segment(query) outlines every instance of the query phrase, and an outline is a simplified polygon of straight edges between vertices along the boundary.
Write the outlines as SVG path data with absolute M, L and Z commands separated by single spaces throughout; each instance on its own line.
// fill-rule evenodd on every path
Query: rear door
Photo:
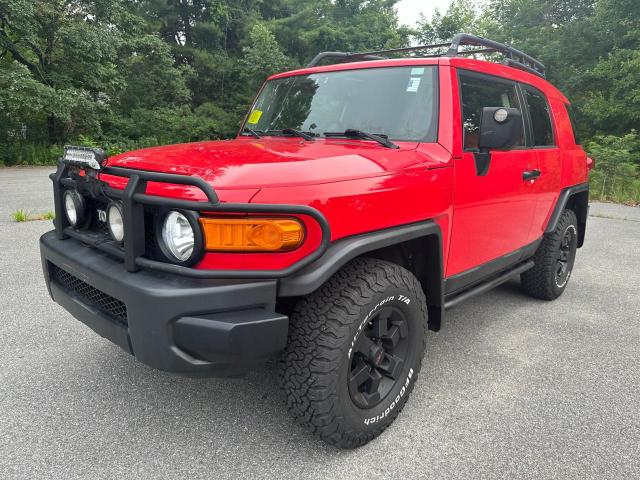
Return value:
M 546 221 L 558 198 L 560 187 L 562 171 L 562 154 L 556 140 L 556 129 L 553 122 L 549 102 L 543 92 L 529 85 L 521 84 L 524 101 L 528 109 L 529 135 L 528 144 L 536 154 L 539 166 L 540 176 L 531 180 L 531 189 L 535 192 L 537 199 L 535 212 L 532 219 L 532 226 L 529 241 L 532 242 L 543 235 L 546 225 Z
M 458 70 L 458 81 L 461 100 L 463 131 L 463 155 L 455 164 L 455 194 L 452 233 L 447 270 L 447 277 L 473 269 L 521 248 L 528 243 L 533 216 L 536 206 L 536 199 L 531 183 L 523 179 L 523 173 L 538 169 L 536 152 L 526 148 L 524 128 L 522 138 L 513 149 L 506 151 L 493 151 L 487 175 L 478 175 L 474 153 L 478 151 L 478 138 L 480 117 L 483 107 L 509 107 L 521 109 L 524 118 L 526 114 L 522 106 L 521 94 L 516 83 L 504 78 Z

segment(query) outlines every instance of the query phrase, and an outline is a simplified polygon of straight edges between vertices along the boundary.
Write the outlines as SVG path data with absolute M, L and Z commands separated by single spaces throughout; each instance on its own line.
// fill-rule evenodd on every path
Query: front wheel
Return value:
M 286 394 L 289 410 L 300 423 L 329 443 L 340 448 L 354 448 L 369 442 L 391 424 L 403 407 L 416 381 L 424 351 L 427 320 L 426 300 L 419 281 L 407 270 L 395 264 L 375 259 L 356 259 L 341 269 L 317 291 L 300 301 L 292 313 L 288 344 L 281 362 L 281 382 Z
M 577 250 L 578 232 L 577 219 L 575 213 L 571 210 L 565 210 L 562 215 L 554 231 L 546 235 L 537 250 L 533 258 L 535 266 L 521 275 L 521 284 L 524 291 L 534 297 L 546 300 L 554 300 L 562 294 L 568 284 L 574 265 Z

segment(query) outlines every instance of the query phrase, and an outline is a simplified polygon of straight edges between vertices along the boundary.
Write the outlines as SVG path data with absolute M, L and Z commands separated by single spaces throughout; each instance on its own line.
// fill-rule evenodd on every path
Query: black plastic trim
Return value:
M 76 318 L 82 318 L 82 322 L 101 336 L 108 339 L 112 342 L 120 347 L 128 353 L 133 354 L 127 328 L 109 318 L 103 313 L 84 302 L 79 298 L 56 283 L 48 281 L 50 292 L 53 299 Z
M 435 222 L 430 220 L 423 222 L 405 225 L 341 239 L 333 243 L 322 257 L 294 274 L 279 281 L 278 296 L 283 297 L 289 297 L 306 295 L 314 291 L 318 288 L 346 263 L 359 256 L 387 247 L 416 239 L 424 238 L 426 242 L 424 247 L 427 251 L 423 283 L 427 299 L 429 314 L 429 329 L 438 330 L 444 317 L 444 282 L 441 229 Z
M 343 238 L 333 243 L 322 257 L 293 275 L 280 281 L 278 296 L 300 296 L 308 294 L 314 291 L 318 288 L 347 262 L 365 253 L 396 244 L 429 235 L 437 235 L 439 239 L 441 235 L 439 226 L 433 221 L 423 222 L 395 227 L 370 233 Z
M 173 326 L 174 340 L 177 347 L 192 355 L 210 362 L 241 363 L 246 362 L 247 357 L 257 360 L 265 359 L 274 353 L 281 351 L 285 348 L 287 339 L 289 318 L 285 315 L 259 308 L 217 313 L 206 315 L 181 317 Z
M 565 209 L 569 199 L 572 195 L 589 190 L 589 183 L 584 183 L 563 189 L 560 194 L 553 212 L 545 229 L 545 233 L 549 233 L 554 231 L 564 210 Z
M 101 335 L 120 346 L 142 362 L 156 369 L 183 374 L 224 376 L 242 373 L 268 356 L 279 352 L 286 343 L 288 324 L 287 317 L 275 311 L 277 284 L 275 280 L 241 280 L 195 279 L 147 271 L 133 273 L 126 271 L 124 264 L 99 250 L 89 247 L 74 239 L 58 240 L 54 232 L 47 232 L 40 239 L 40 249 L 45 280 L 52 298 L 79 320 Z M 127 311 L 127 328 L 85 302 L 72 292 L 60 287 L 51 277 L 51 264 L 71 274 L 92 287 L 124 303 Z
M 538 179 L 541 175 L 541 171 L 537 169 L 532 169 L 534 170 L 528 170 L 523 172 L 522 177 L 524 181 L 533 180 Z
M 512 252 L 473 268 L 449 277 L 445 281 L 445 295 L 449 296 L 460 292 L 486 280 L 488 278 L 494 275 L 510 268 L 532 257 L 542 241 L 542 237 L 534 242 Z
M 573 210 L 577 217 L 579 225 L 578 240 L 578 248 L 583 247 L 586 231 L 586 224 L 589 208 L 588 201 L 589 183 L 583 183 L 568 187 L 563 189 L 560 194 L 545 230 L 545 233 L 553 232 L 556 228 L 562 214 L 565 209 L 570 203 Z
M 471 288 L 451 297 L 448 297 L 445 305 L 445 309 L 449 309 L 475 296 L 486 292 L 509 280 L 510 279 L 515 276 L 525 272 L 534 267 L 534 262 L 530 260 L 509 269 L 495 277 L 478 284 Z

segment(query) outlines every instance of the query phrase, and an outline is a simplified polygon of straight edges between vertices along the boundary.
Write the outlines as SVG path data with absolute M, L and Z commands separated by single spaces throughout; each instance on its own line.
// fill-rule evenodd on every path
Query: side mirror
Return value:
M 496 149 L 501 150 L 511 149 L 521 137 L 523 128 L 522 114 L 519 109 L 514 108 L 496 107 L 484 107 L 482 111 L 480 122 L 479 141 L 478 140 L 479 151 L 476 155 L 476 159 L 477 175 L 482 176 L 487 174 L 490 162 L 490 150 Z

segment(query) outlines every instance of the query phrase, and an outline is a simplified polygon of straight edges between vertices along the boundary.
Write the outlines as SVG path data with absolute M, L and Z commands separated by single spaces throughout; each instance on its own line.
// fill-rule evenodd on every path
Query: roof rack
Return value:
M 502 53 L 505 57 L 503 64 L 526 71 L 545 78 L 545 67 L 541 62 L 519 50 L 501 43 L 470 34 L 460 33 L 449 42 L 436 44 L 357 53 L 351 52 L 323 52 L 316 55 L 307 67 L 315 67 L 322 61 L 326 59 L 345 60 L 343 61 L 355 60 L 359 61 L 366 60 L 384 60 L 387 54 L 410 53 L 433 49 L 449 47 L 444 55 L 440 53 L 414 56 L 419 57 L 438 57 L 442 56 L 453 57 L 481 53 Z M 459 50 L 464 46 L 482 47 L 481 49 L 465 50 Z

